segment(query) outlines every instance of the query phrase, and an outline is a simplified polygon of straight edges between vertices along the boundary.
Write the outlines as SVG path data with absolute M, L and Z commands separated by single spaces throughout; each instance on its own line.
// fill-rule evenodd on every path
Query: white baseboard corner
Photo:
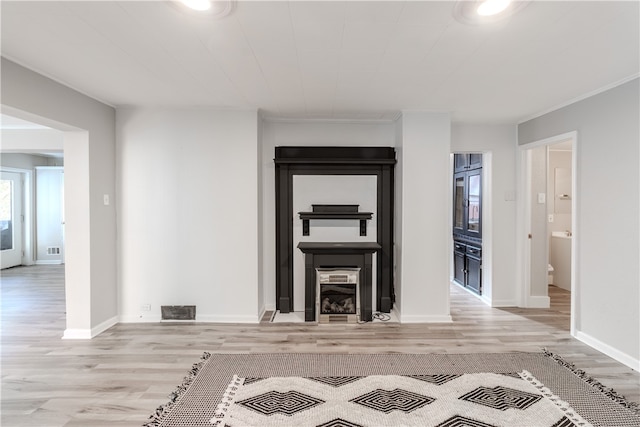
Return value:
M 118 323 L 118 318 L 119 317 L 115 316 L 110 318 L 90 329 L 65 329 L 62 339 L 91 339 L 102 333 Z
M 108 319 L 97 325 L 91 329 L 92 338 L 104 332 L 110 328 L 118 323 L 118 316 L 115 316 L 109 319 Z
M 527 308 L 550 308 L 550 297 L 548 296 L 529 296 L 527 299 Z
M 621 363 L 638 372 L 640 372 L 640 360 L 633 357 L 583 332 L 579 331 L 575 334 L 575 338 Z

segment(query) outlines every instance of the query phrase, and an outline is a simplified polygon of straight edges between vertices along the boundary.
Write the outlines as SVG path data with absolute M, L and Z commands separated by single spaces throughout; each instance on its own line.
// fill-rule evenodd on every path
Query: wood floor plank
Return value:
M 640 402 L 640 374 L 591 348 L 570 336 L 570 293 L 550 286 L 551 309 L 491 308 L 472 295 L 456 286 L 451 286 L 451 312 L 454 323 L 420 324 L 375 323 L 348 325 L 319 325 L 262 323 L 258 325 L 191 323 L 118 324 L 92 340 L 61 340 L 65 324 L 64 268 L 60 266 L 32 266 L 2 270 L 2 346 L 1 351 L 2 385 L 0 425 L 6 426 L 84 426 L 139 426 L 160 405 L 166 403 L 169 395 L 204 351 L 223 353 L 268 353 L 279 352 L 302 353 L 483 353 L 540 351 L 544 346 L 633 401 Z

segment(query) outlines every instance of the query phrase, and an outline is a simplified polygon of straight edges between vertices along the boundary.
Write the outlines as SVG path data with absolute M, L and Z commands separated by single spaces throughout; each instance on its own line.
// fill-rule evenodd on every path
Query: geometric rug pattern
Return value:
M 516 377 L 499 373 L 479 373 L 439 376 L 393 375 L 310 377 L 268 377 L 256 382 L 253 377 L 248 385 L 241 377 L 234 377 L 211 422 L 218 427 L 306 426 L 363 427 L 392 426 L 441 427 L 585 427 L 592 426 L 568 405 L 552 394 L 530 373 L 524 371 Z
M 491 388 L 487 387 L 480 387 L 464 395 L 459 397 L 459 399 L 475 403 L 504 411 L 511 408 L 519 409 L 523 410 L 528 408 L 540 400 L 543 396 L 500 386 Z
M 254 354 L 205 354 L 188 372 L 183 382 L 169 395 L 170 401 L 158 407 L 143 426 L 150 427 L 208 427 L 231 414 L 221 410 L 221 405 L 243 412 L 238 416 L 258 417 L 253 421 L 241 422 L 240 425 L 283 426 L 356 427 L 387 425 L 414 425 L 440 427 L 480 427 L 544 425 L 554 427 L 585 427 L 579 417 L 594 426 L 640 427 L 640 409 L 638 403 L 630 401 L 573 366 L 557 355 L 544 351 L 537 353 L 451 354 L 299 354 L 293 353 Z M 563 415 L 553 414 L 552 418 L 534 415 L 534 419 L 522 422 L 520 416 L 534 411 L 552 414 L 549 410 L 538 411 L 541 406 L 553 405 Z

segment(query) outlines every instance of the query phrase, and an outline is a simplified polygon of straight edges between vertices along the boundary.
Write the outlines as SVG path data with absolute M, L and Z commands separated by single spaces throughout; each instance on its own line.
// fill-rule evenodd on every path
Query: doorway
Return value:
M 576 239 L 580 238 L 576 230 L 577 204 L 577 132 L 570 132 L 519 146 L 519 156 L 521 168 L 520 185 L 519 217 L 518 236 L 521 268 L 520 305 L 524 307 L 548 308 L 550 303 L 548 290 L 550 282 L 562 281 L 562 288 L 571 292 L 571 334 L 574 334 L 577 315 L 576 299 L 577 287 L 575 262 L 576 258 Z M 557 156 L 554 152 L 562 152 Z
M 0 231 L 1 269 L 13 267 L 22 264 L 23 254 L 23 241 L 24 243 L 23 226 L 24 217 L 23 210 L 23 179 L 22 174 L 3 170 L 1 174 L 0 187 Z

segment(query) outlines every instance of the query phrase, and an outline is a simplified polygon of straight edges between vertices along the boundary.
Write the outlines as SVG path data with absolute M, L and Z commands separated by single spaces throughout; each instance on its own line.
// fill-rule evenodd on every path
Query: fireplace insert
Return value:
M 317 318 L 319 323 L 330 323 L 334 322 L 345 323 L 357 323 L 360 318 L 360 303 L 359 278 L 360 268 L 341 268 L 316 268 L 317 287 L 316 310 Z

